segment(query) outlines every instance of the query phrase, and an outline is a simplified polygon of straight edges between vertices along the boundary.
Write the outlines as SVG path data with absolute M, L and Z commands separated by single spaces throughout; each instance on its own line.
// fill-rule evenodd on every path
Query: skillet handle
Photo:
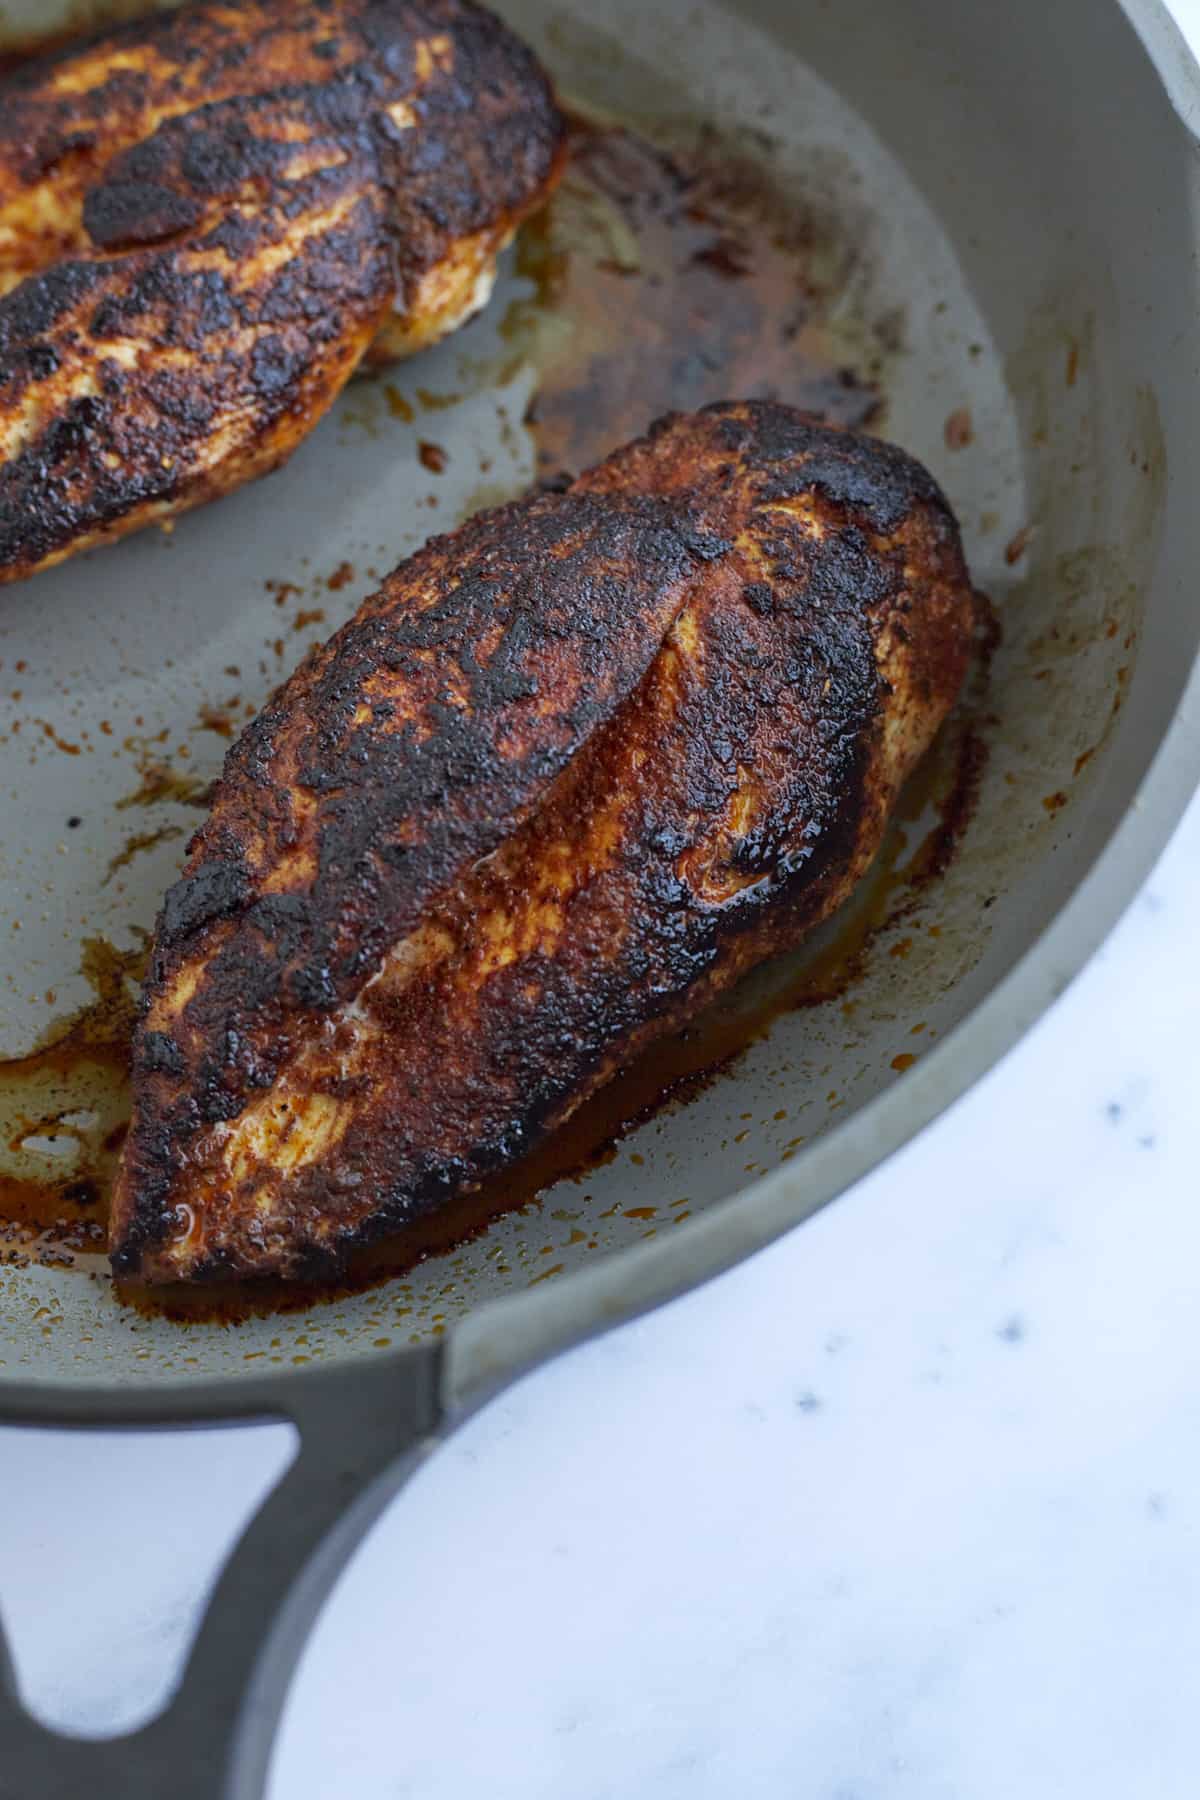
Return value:
M 433 1346 L 378 1365 L 310 1373 L 283 1407 L 301 1432 L 297 1457 L 238 1541 L 214 1588 L 178 1689 L 164 1712 L 134 1734 L 96 1743 L 62 1736 L 33 1720 L 20 1704 L 2 1631 L 0 1635 L 0 1800 L 163 1800 L 261 1800 L 278 1719 L 296 1662 L 321 1603 L 365 1530 L 447 1428 L 441 1397 L 441 1348 Z M 227 1423 L 280 1415 L 277 1395 L 264 1407 L 249 1384 L 230 1410 L 205 1412 L 196 1422 Z M 74 1407 L 56 1410 L 54 1422 L 95 1426 L 104 1420 Z M 152 1401 L 141 1423 L 179 1426 L 179 1412 L 157 1415 Z

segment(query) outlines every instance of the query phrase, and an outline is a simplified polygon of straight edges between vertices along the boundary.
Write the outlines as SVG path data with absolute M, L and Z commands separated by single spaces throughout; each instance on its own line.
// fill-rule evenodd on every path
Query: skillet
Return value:
M 1148 872 L 1200 774 L 1197 708 L 1199 519 L 1186 482 L 1196 464 L 1200 358 L 1195 232 L 1200 87 L 1189 54 L 1158 0 L 1014 0 L 1003 15 L 935 0 L 640 5 L 614 0 L 604 12 L 515 0 L 503 10 L 590 114 L 628 120 L 656 142 L 703 129 L 769 176 L 805 224 L 826 349 L 883 388 L 881 428 L 933 467 L 960 516 L 973 569 L 1004 633 L 972 715 L 974 799 L 948 866 L 857 947 L 853 982 L 817 983 L 713 1083 L 622 1139 L 610 1160 L 400 1278 L 310 1309 L 226 1326 L 129 1311 L 96 1276 L 41 1261 L 0 1271 L 0 1421 L 87 1427 L 189 1425 L 288 1417 L 301 1434 L 296 1460 L 230 1557 L 172 1703 L 133 1737 L 95 1745 L 60 1739 L 24 1715 L 0 1646 L 0 1797 L 151 1796 L 169 1782 L 184 1799 L 259 1795 L 285 1686 L 321 1597 L 368 1522 L 455 1422 L 536 1361 L 715 1275 L 805 1219 L 931 1120 L 1018 1038 L 1072 978 Z M 526 333 L 549 332 L 540 367 L 562 354 L 551 303 L 531 327 L 531 294 L 546 273 L 517 262 L 486 319 L 410 368 L 350 391 L 285 472 L 215 508 L 6 592 L 0 621 L 3 686 L 23 730 L 4 744 L 0 1055 L 20 1059 L 53 1019 L 89 1002 L 88 974 L 113 1000 L 196 815 L 187 805 L 220 761 L 223 731 L 388 569 L 430 532 L 542 473 L 524 417 L 539 378 Z M 12 1064 L 0 1090 L 20 1115 L 57 1121 L 23 1140 L 23 1157 L 68 1158 L 101 1144 L 115 1122 L 111 1070 L 96 1039 L 66 1077 L 61 1058 Z M 847 960 L 841 920 L 795 962 L 766 975 L 756 1006 Z M 917 794 L 887 854 L 900 872 L 939 823 Z M 9 1 L 6 25 L 44 30 L 57 22 L 41 0 Z M 602 419 L 610 445 L 642 426 Z

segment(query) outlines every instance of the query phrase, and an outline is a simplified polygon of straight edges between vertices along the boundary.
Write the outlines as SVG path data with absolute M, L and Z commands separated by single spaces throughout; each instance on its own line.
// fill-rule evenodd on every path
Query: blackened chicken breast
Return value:
M 117 1185 L 111 1235 L 115 1271 L 159 1282 L 205 1277 L 308 1277 L 336 1271 L 350 1250 L 403 1231 L 521 1159 L 651 1040 L 680 1026 L 762 959 L 791 947 L 841 903 L 873 860 L 898 791 L 955 701 L 969 659 L 973 599 L 955 522 L 933 479 L 900 449 L 823 425 L 782 405 L 749 402 L 669 418 L 567 488 L 484 513 L 410 558 L 290 680 L 231 750 L 213 805 L 161 914 L 135 1049 L 134 1114 Z
M 528 50 L 493 16 L 468 0 L 208 0 L 106 32 L 26 64 L 0 81 L 0 584 L 223 494 L 280 465 L 318 422 L 360 363 L 419 351 L 470 317 L 488 298 L 499 251 L 553 187 L 564 157 L 564 127 L 546 80 Z

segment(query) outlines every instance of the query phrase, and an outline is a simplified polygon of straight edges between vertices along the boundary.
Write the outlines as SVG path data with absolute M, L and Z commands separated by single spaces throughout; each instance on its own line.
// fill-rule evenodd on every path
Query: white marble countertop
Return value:
M 271 1800 L 625 1800 L 1058 1800 L 1194 1800 L 1200 1778 L 1200 1342 L 1195 897 L 1200 885 L 1200 801 L 1147 887 L 1100 955 L 1032 1036 L 941 1122 L 821 1217 L 719 1283 L 546 1368 L 491 1405 L 424 1469 L 359 1551 L 322 1619 L 293 1687 L 273 1768 Z M 116 1442 L 0 1432 L 4 1494 L 30 1497 L 0 1541 L 0 1588 L 26 1691 L 45 1717 L 93 1732 L 134 1724 L 169 1686 L 204 1590 L 232 1532 L 281 1463 L 280 1433 L 269 1431 Z M 1200 0 L 1179 0 L 1175 11 L 1200 43 Z

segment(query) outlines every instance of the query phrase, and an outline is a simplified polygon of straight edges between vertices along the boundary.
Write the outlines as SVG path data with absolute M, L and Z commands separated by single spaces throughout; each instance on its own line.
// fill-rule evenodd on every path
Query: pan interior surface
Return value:
M 482 1300 L 520 1292 L 652 1237 L 685 1239 L 689 1220 L 788 1163 L 802 1192 L 806 1149 L 890 1088 L 956 1027 L 1025 951 L 1095 860 L 1161 736 L 1195 644 L 1160 630 L 1148 603 L 1165 532 L 1171 372 L 1169 310 L 1194 338 L 1185 182 L 1172 187 L 1173 121 L 1125 23 L 1072 2 L 1053 21 L 1019 3 L 995 44 L 985 21 L 936 4 L 721 8 L 676 0 L 566 8 L 529 2 L 503 8 L 589 115 L 623 120 L 663 145 L 708 135 L 761 169 L 808 231 L 824 291 L 822 331 L 847 365 L 877 377 L 886 406 L 873 425 L 931 466 L 960 517 L 973 572 L 1003 631 L 986 687 L 978 683 L 859 899 L 797 956 L 757 977 L 737 1008 L 764 1020 L 779 996 L 802 994 L 718 1077 L 624 1136 L 607 1161 L 494 1223 L 482 1236 L 368 1292 L 234 1325 L 177 1322 L 120 1306 L 102 1275 L 33 1262 L 0 1268 L 0 1379 L 155 1382 L 375 1354 L 449 1330 Z M 108 1153 L 122 1106 L 102 1028 L 71 1064 L 22 1057 L 101 991 L 119 1037 L 138 955 L 233 731 L 402 556 L 486 503 L 522 492 L 540 472 L 526 414 L 539 383 L 533 339 L 556 329 L 527 256 L 509 263 L 487 316 L 417 362 L 355 384 L 286 470 L 214 507 L 5 591 L 0 598 L 1 751 L 6 827 L 0 847 L 0 1056 L 0 1144 L 7 1172 L 32 1179 Z M 1109 134 L 1056 106 L 1052 81 L 1077 15 L 1098 94 L 1120 95 L 1124 133 L 1144 148 L 1119 162 Z M 914 859 L 930 854 L 952 790 L 964 802 L 956 853 L 935 881 L 913 882 Z M 1152 208 L 1137 185 L 1157 141 L 1160 175 Z M 1123 264 L 1115 246 L 1135 219 L 1140 249 Z M 1026 106 L 1005 112 L 995 95 L 1021 82 Z

